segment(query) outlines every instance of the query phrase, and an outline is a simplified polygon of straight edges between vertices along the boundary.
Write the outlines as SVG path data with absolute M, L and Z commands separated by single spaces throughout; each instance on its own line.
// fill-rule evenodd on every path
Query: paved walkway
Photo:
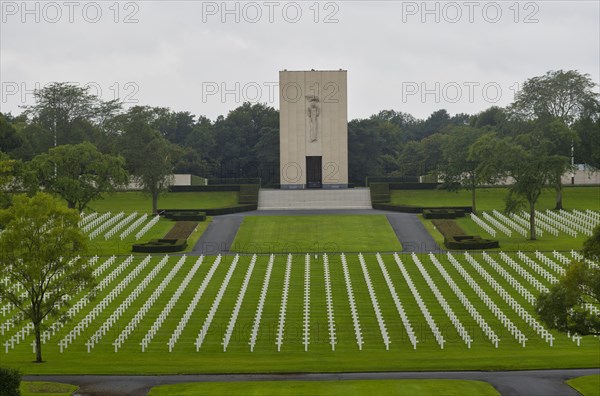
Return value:
M 74 394 L 82 396 L 119 396 L 123 395 L 140 396 L 145 396 L 153 386 L 191 382 L 224 382 L 247 381 L 276 381 L 299 380 L 305 381 L 318 380 L 370 380 L 393 379 L 440 379 L 481 380 L 489 383 L 504 396 L 577 396 L 581 395 L 564 382 L 569 379 L 585 375 L 600 374 L 600 369 L 538 370 L 485 372 L 471 371 L 429 372 L 385 372 L 363 373 L 323 373 L 301 374 L 220 374 L 190 375 L 140 376 L 96 376 L 92 375 L 76 376 L 24 376 L 25 381 L 48 381 L 68 383 L 79 386 L 79 390 Z
M 208 254 L 212 255 L 221 254 L 229 254 L 236 234 L 245 216 L 316 215 L 342 215 L 346 214 L 361 215 L 369 215 L 382 214 L 386 216 L 403 248 L 404 253 L 416 253 L 439 252 L 440 248 L 423 226 L 415 214 L 401 213 L 368 209 L 346 210 L 267 210 L 253 211 L 220 216 L 215 216 L 194 247 L 191 254 Z

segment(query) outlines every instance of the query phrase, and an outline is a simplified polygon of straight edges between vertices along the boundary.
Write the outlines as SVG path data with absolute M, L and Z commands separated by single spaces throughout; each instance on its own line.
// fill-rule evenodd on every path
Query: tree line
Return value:
M 104 190 L 110 190 L 130 176 L 155 198 L 165 186 L 166 176 L 175 173 L 188 173 L 207 178 L 260 178 L 263 187 L 276 187 L 279 182 L 279 111 L 266 105 L 246 103 L 213 120 L 184 111 L 175 111 L 162 107 L 136 106 L 125 110 L 119 100 L 103 101 L 84 88 L 65 83 L 53 83 L 35 92 L 35 104 L 26 107 L 20 115 L 0 114 L 0 145 L 5 167 L 16 170 L 22 185 L 35 190 L 40 187 L 61 194 L 72 207 L 81 209 L 96 197 L 90 186 L 102 186 Z M 368 118 L 351 120 L 348 124 L 349 178 L 354 185 L 364 185 L 367 176 L 431 176 L 441 179 L 447 188 L 470 188 L 473 193 L 473 206 L 476 211 L 475 186 L 508 178 L 513 181 L 509 206 L 534 202 L 543 187 L 553 186 L 557 193 L 557 209 L 562 207 L 562 185 L 559 178 L 571 167 L 571 154 L 575 163 L 600 168 L 600 107 L 594 83 L 587 74 L 558 70 L 528 79 L 512 104 L 504 108 L 494 106 L 474 115 L 461 113 L 452 116 L 444 109 L 435 111 L 425 120 L 400 111 L 384 110 Z M 78 184 L 83 178 L 89 182 L 83 186 Z

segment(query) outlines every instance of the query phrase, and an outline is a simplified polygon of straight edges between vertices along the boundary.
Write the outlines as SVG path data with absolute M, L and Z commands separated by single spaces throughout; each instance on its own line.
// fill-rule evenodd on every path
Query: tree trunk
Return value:
M 36 346 L 36 363 L 41 363 L 43 362 L 42 357 L 42 349 L 41 336 L 40 323 L 34 323 L 35 338 Z
M 529 202 L 530 206 L 530 240 L 536 240 L 535 218 L 535 203 L 532 201 Z
M 475 214 L 477 214 L 476 203 L 476 185 L 474 175 L 472 175 L 471 185 L 472 193 L 472 212 Z
M 153 191 L 152 194 L 152 212 L 155 216 L 157 213 L 157 209 L 158 195 L 158 191 Z
M 563 209 L 562 198 L 562 183 L 559 181 L 555 188 L 556 188 L 556 203 L 555 210 L 559 210 Z
M 68 208 L 73 209 L 75 209 L 76 205 L 74 201 L 67 201 L 68 205 Z

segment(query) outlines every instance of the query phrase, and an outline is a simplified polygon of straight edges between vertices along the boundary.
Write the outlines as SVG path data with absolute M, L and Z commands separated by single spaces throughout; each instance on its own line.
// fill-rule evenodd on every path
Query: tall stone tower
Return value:
M 279 71 L 280 107 L 280 176 L 282 189 L 298 189 L 313 188 L 334 189 L 347 188 L 348 184 L 347 102 L 347 72 L 341 69 L 337 71 Z

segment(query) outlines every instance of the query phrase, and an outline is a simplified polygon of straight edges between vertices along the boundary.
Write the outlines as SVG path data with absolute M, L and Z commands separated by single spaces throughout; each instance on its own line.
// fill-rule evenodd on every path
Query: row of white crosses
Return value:
M 136 240 L 138 240 L 143 237 L 146 233 L 148 231 L 160 220 L 160 215 L 156 215 L 141 229 L 137 232 L 135 236 Z
M 135 230 L 143 223 L 145 222 L 148 216 L 148 214 L 143 214 L 141 217 L 136 220 L 123 231 L 119 236 L 121 240 L 125 239 L 128 236 Z
M 123 314 L 139 296 L 147 287 L 167 263 L 169 256 L 165 255 L 156 266 L 155 265 L 152 269 L 129 295 L 125 299 L 101 326 L 90 338 L 86 343 L 88 354 L 95 346 L 118 321 Z M 149 254 L 142 262 L 150 263 L 151 257 Z
M 119 222 L 105 234 L 104 235 L 105 239 L 107 240 L 109 239 L 137 217 L 137 212 L 134 212 Z
M 121 333 L 115 340 L 113 344 L 116 353 L 129 336 L 135 329 L 150 309 L 158 299 L 184 264 L 186 260 L 186 255 L 183 255 L 169 272 L 152 294 L 134 316 Z M 167 254 L 163 260 L 168 260 L 168 256 Z
M 495 217 L 501 222 L 503 223 L 524 237 L 526 237 L 528 233 L 527 228 L 527 226 L 524 227 L 514 221 L 510 218 L 506 216 L 494 209 L 492 212 Z
M 105 221 L 92 231 L 89 235 L 90 240 L 94 239 L 97 236 L 103 232 L 118 221 L 124 216 L 124 212 L 119 212 L 119 213 Z
M 183 281 L 179 284 L 177 289 L 157 318 L 140 343 L 142 352 L 144 352 L 172 310 L 194 276 L 202 264 L 204 257 L 201 255 L 185 277 Z M 221 259 L 219 255 L 215 261 L 217 266 Z
M 585 228 L 581 225 L 575 222 L 570 218 L 565 215 L 569 213 L 564 211 L 557 213 L 550 210 L 546 210 L 545 215 L 560 224 L 562 224 L 568 228 L 572 229 L 575 233 L 576 236 L 577 232 L 585 233 Z
M 310 255 L 306 253 L 305 260 L 304 283 L 303 315 L 303 343 L 305 351 L 308 351 L 308 347 L 310 343 Z
M 545 328 L 527 311 L 507 292 L 505 288 L 500 285 L 467 251 L 464 255 L 467 261 L 486 281 L 521 318 L 535 330 L 538 335 L 553 347 L 554 336 Z
M 576 228 L 587 236 L 591 236 L 593 228 L 598 223 L 594 219 L 585 213 L 575 210 L 571 213 L 568 212 L 561 209 L 558 213 L 565 218 L 571 221 L 570 225 Z
M 478 296 L 492 312 L 509 331 L 520 344 L 524 347 L 527 340 L 526 336 L 516 326 L 502 311 L 487 294 L 468 273 L 450 252 L 448 252 L 447 256 L 450 262 L 469 285 L 474 290 Z
M 193 298 L 190 302 L 184 314 L 180 320 L 176 328 L 173 332 L 167 344 L 170 352 L 172 351 L 182 333 L 186 326 L 190 318 L 214 274 L 221 261 L 221 255 L 219 255 L 211 267 L 209 271 L 202 282 L 200 288 L 196 292 Z M 145 347 L 142 345 L 143 349 Z
M 66 314 L 66 318 L 72 318 L 84 307 L 85 307 L 90 300 L 91 292 L 82 297 L 74 304 L 70 307 Z M 63 321 L 56 321 L 49 326 L 41 335 L 41 339 L 44 344 L 60 329 L 65 326 Z M 112 266 L 116 259 L 114 255 L 110 257 L 102 264 L 93 270 L 92 275 L 96 278 L 98 277 L 111 266 Z M 93 265 L 97 260 L 99 256 L 94 256 L 87 265 Z M 77 292 L 83 291 L 83 287 L 80 287 Z
M 91 310 L 67 335 L 59 341 L 59 347 L 61 353 L 94 321 L 97 316 L 101 314 L 106 307 L 126 288 L 133 279 L 137 277 L 142 270 L 147 266 L 149 260 L 142 260 L 136 267 Z M 133 261 L 133 256 L 129 256 L 125 261 Z
M 475 214 L 474 213 L 470 213 L 470 219 L 473 221 L 489 234 L 494 237 L 496 236 L 496 230 L 495 230 L 489 225 Z
M 88 222 L 82 227 L 82 231 L 87 232 L 91 231 L 94 228 L 103 222 L 111 217 L 112 213 L 110 211 L 105 213 L 100 216 L 95 217 Z
M 258 337 L 258 333 L 260 328 L 260 324 L 268 290 L 270 280 L 274 261 L 274 256 L 275 255 L 271 254 L 269 260 L 264 278 L 260 296 L 256 311 L 253 325 L 252 329 L 249 343 L 251 352 L 253 352 Z
M 418 269 L 439 303 L 450 320 L 453 324 L 458 333 L 470 350 L 473 340 L 448 303 L 437 287 L 435 283 L 431 278 L 429 274 L 415 253 L 412 253 L 412 258 Z
M 441 349 L 444 349 L 445 340 L 439 329 L 437 325 L 433 319 L 427 307 L 418 291 L 413 282 L 409 274 L 400 258 L 397 253 L 394 253 L 394 258 L 404 278 L 407 283 L 412 294 L 415 299 L 433 334 Z
M 543 218 L 537 217 L 535 223 L 536 227 L 536 231 L 538 227 L 543 230 L 548 232 L 553 235 L 553 236 L 558 237 L 559 233 L 559 230 L 546 223 Z M 527 220 L 529 223 L 531 217 L 529 213 L 525 211 L 521 211 L 521 216 Z
M 231 278 L 239 260 L 239 255 L 236 255 L 230 266 L 226 275 L 222 282 L 218 292 L 209 311 L 202 327 L 195 341 L 196 351 L 198 352 L 207 334 L 223 296 L 227 288 Z M 246 277 L 248 281 L 253 267 L 253 263 L 247 272 Z M 241 300 L 238 295 L 238 301 L 241 305 Z M 226 347 L 225 343 L 223 343 L 225 352 Z M 245 293 L 245 287 L 241 290 Z M 232 327 L 231 331 L 233 331 Z
M 530 225 L 529 216 L 525 218 L 520 216 L 515 213 L 513 213 L 510 215 L 513 220 L 520 224 L 520 225 L 529 229 Z M 536 222 L 535 231 L 536 229 L 536 234 L 541 237 L 545 234 L 544 233 L 543 229 L 539 226 L 539 222 Z
M 500 251 L 500 256 L 505 263 L 507 264 L 532 285 L 540 292 L 549 292 L 548 288 L 540 282 L 526 270 L 505 253 Z
M 347 264 L 345 254 L 341 253 L 341 259 L 342 269 L 346 287 L 349 302 L 353 324 L 355 332 L 356 340 L 359 350 L 361 350 L 364 343 L 362 333 L 360 322 L 353 291 L 351 280 L 349 273 Z
M 411 324 L 407 316 L 403 306 L 399 298 L 390 276 L 385 266 L 381 256 L 378 252 L 376 256 L 379 266 L 382 272 L 387 285 L 399 315 L 401 319 L 413 348 L 415 350 L 418 342 Z
M 557 283 L 558 279 L 553 275 L 542 267 L 536 262 L 530 258 L 520 251 L 518 251 L 517 256 L 524 262 L 528 265 L 536 272 L 549 282 L 551 284 Z
M 238 315 L 242 305 L 252 273 L 256 262 L 257 258 L 256 254 L 254 254 L 249 265 L 237 298 L 236 303 L 232 312 L 222 343 L 224 353 L 226 350 L 234 330 Z
M 449 275 L 443 267 L 437 258 L 433 253 L 429 253 L 429 258 L 440 273 L 448 285 L 471 316 L 477 323 L 482 330 L 495 347 L 498 348 L 499 337 L 497 335 L 473 305 L 460 288 Z
M 549 210 L 546 211 L 546 213 L 537 211 L 535 211 L 537 218 L 542 220 L 546 223 L 571 236 L 575 238 L 577 237 L 577 231 L 572 228 L 569 223 L 565 224 L 565 219 L 562 217 Z
M 495 218 L 488 213 L 483 211 L 482 215 L 484 219 L 493 225 L 493 226 L 504 234 L 510 237 L 512 236 L 512 230 L 507 227 Z
M 287 259 L 282 294 L 279 316 L 279 319 L 277 332 L 276 343 L 278 352 L 280 352 L 283 344 L 284 333 L 286 314 L 290 280 L 292 264 L 292 255 L 288 253 Z
M 586 259 L 579 253 L 573 250 L 570 251 L 572 257 L 577 260 L 580 261 L 582 261 L 590 266 L 591 268 L 600 269 L 600 266 L 596 263 L 591 260 L 587 259 Z
M 513 288 L 517 290 L 519 294 L 525 298 L 531 305 L 535 305 L 537 299 L 529 291 L 526 287 L 525 287 L 517 280 L 507 271 L 494 260 L 490 255 L 483 251 L 482 256 L 484 260 L 488 264 L 506 280 Z
M 557 273 L 562 276 L 566 274 L 564 273 L 566 272 L 564 267 L 558 264 L 540 252 L 539 251 L 535 251 L 535 255 L 537 259 L 541 261 L 544 264 L 549 267 Z
M 557 259 L 563 266 L 567 266 L 570 265 L 571 261 L 568 257 L 555 250 L 552 253 L 555 259 Z
M 337 344 L 336 331 L 334 312 L 333 305 L 333 299 L 331 285 L 330 270 L 329 265 L 328 258 L 327 254 L 323 254 L 324 277 L 326 300 L 326 305 L 328 322 L 329 338 L 332 351 L 335 351 L 335 345 Z
M 80 228 L 87 224 L 87 223 L 99 215 L 98 214 L 97 212 L 93 212 L 87 215 L 84 214 L 84 212 L 81 212 L 80 217 L 81 218 L 79 222 L 78 223 L 78 227 L 80 227 Z
M 388 350 L 391 342 L 379 304 L 371 280 L 363 255 L 359 252 L 359 260 L 367 288 L 380 330 L 381 335 L 387 351 Z

